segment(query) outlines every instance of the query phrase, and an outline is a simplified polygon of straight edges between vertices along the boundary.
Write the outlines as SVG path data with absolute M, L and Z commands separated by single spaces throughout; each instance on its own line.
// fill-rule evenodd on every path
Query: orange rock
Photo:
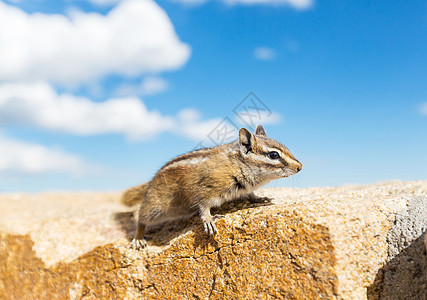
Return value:
M 427 182 L 394 182 L 362 187 L 293 189 L 286 188 L 264 189 L 258 194 L 275 198 L 274 205 L 263 206 L 247 203 L 229 203 L 218 210 L 226 217 L 216 221 L 219 234 L 214 237 L 207 236 L 197 218 L 164 224 L 147 232 L 149 248 L 141 252 L 129 248 L 129 241 L 135 229 L 135 219 L 133 211 L 119 204 L 119 194 L 96 193 L 55 193 L 32 195 L 0 195 L 0 299 L 261 299 L 357 299 L 376 298 L 389 291 L 383 287 L 385 267 L 394 260 L 388 254 L 388 234 L 393 226 L 396 216 L 408 203 L 408 196 L 426 197 L 427 193 Z M 418 243 L 424 247 L 424 239 Z

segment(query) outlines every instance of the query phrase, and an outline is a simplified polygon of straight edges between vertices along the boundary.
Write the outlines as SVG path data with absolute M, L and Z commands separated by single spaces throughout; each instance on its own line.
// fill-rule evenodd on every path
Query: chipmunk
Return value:
M 141 202 L 138 224 L 135 236 L 131 244 L 131 248 L 141 249 L 147 246 L 144 236 L 146 227 L 166 221 L 199 214 L 206 233 L 213 235 L 217 234 L 217 229 L 213 221 L 214 219 L 210 212 L 211 207 L 219 206 L 225 202 L 241 197 L 254 201 L 263 201 L 267 199 L 256 196 L 253 191 L 273 180 L 290 176 L 298 173 L 303 166 L 291 153 L 286 147 L 274 139 L 268 138 L 263 127 L 258 125 L 254 135 L 245 128 L 240 128 L 238 141 L 210 148 L 199 149 L 179 156 L 166 163 L 155 175 L 151 181 L 128 190 L 122 195 L 122 203 L 129 205 Z

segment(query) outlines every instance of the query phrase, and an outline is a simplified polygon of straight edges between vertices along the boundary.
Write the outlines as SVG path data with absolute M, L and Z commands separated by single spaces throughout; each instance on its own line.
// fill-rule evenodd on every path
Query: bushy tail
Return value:
M 132 206 L 138 203 L 141 203 L 143 199 L 144 199 L 147 192 L 148 186 L 149 183 L 145 183 L 138 186 L 130 188 L 123 193 L 120 200 L 121 203 L 127 206 Z

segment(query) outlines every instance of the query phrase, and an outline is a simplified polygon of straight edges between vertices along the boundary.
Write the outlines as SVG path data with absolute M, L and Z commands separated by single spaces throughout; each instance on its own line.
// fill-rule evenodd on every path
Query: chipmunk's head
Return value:
M 239 132 L 239 146 L 241 154 L 245 159 L 245 162 L 250 165 L 253 169 L 258 170 L 260 174 L 266 176 L 265 180 L 271 180 L 290 176 L 296 174 L 302 169 L 302 165 L 292 154 L 289 149 L 274 139 L 268 138 L 264 129 L 261 125 L 258 125 L 254 135 L 245 128 L 241 128 Z

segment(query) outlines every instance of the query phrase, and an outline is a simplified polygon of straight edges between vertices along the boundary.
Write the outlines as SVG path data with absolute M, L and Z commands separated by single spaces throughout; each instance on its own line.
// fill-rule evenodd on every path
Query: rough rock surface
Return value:
M 135 208 L 127 208 L 118 203 L 119 193 L 83 193 L 9 194 L 0 195 L 0 299 L 267 299 L 271 298 L 292 299 L 397 299 L 402 295 L 415 299 L 427 299 L 426 279 L 427 245 L 426 235 L 427 181 L 412 182 L 390 182 L 367 186 L 348 186 L 336 188 L 272 188 L 260 190 L 257 194 L 274 198 L 272 205 L 259 205 L 242 202 L 229 203 L 217 210 L 226 217 L 215 221 L 219 234 L 213 238 L 205 235 L 197 218 L 168 223 L 147 232 L 149 248 L 141 252 L 129 249 L 129 242 L 135 229 Z

